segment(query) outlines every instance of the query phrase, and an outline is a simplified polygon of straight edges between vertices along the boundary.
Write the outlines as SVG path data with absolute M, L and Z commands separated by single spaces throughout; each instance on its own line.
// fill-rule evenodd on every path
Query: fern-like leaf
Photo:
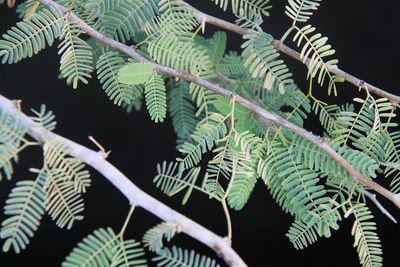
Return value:
M 65 21 L 60 12 L 53 9 L 43 9 L 33 16 L 31 20 L 25 19 L 9 30 L 2 37 L 0 41 L 0 57 L 2 57 L 2 63 L 16 63 L 24 58 L 31 57 L 35 54 L 44 49 L 47 45 L 50 46 L 54 43 L 55 38 L 58 38 L 61 34 Z
M 199 123 L 195 132 L 191 136 L 192 141 L 185 142 L 179 150 L 184 156 L 184 158 L 179 160 L 183 162 L 185 168 L 190 168 L 199 163 L 202 157 L 202 154 L 212 149 L 216 141 L 220 139 L 227 134 L 227 128 L 225 124 L 225 118 L 221 115 L 217 113 L 213 113 Z
M 329 175 L 344 177 L 348 176 L 347 172 L 340 165 L 324 152 L 307 140 L 299 136 L 295 136 L 289 150 L 295 157 L 297 162 L 306 166 L 311 169 L 317 170 Z M 375 161 L 366 154 L 346 147 L 340 147 L 337 145 L 333 145 L 333 147 L 342 158 L 343 158 L 362 174 L 365 176 L 376 178 L 376 172 L 379 166 L 376 161 Z
M 262 166 L 259 166 L 259 172 L 271 191 L 273 196 L 285 211 L 296 217 L 297 220 L 307 224 L 317 221 L 325 228 L 336 226 L 330 221 L 324 221 L 322 215 L 324 210 L 331 208 L 332 204 L 324 186 L 319 183 L 320 180 L 317 172 L 297 163 L 295 158 L 285 146 L 278 142 L 274 142 L 267 145 L 267 156 L 264 160 Z
M 153 68 L 151 64 L 145 63 L 132 63 L 123 67 L 119 70 L 118 77 L 119 82 L 120 82 L 127 85 L 134 85 L 145 84 L 149 80 L 153 73 Z
M 147 262 L 144 257 L 145 253 L 140 243 L 133 240 L 125 240 L 117 242 L 119 243 L 114 249 L 114 255 L 111 261 L 110 267 L 147 267 Z
M 102 24 L 108 36 L 109 36 L 120 41 L 125 42 L 131 39 L 137 34 L 142 31 L 142 25 L 147 22 L 151 21 L 157 14 L 157 0 L 131 0 L 129 1 L 120 1 L 119 5 L 116 5 L 114 9 L 110 9 L 110 11 L 105 13 L 105 14 L 102 18 Z
M 190 169 L 185 175 L 182 164 L 175 163 L 171 162 L 172 163 L 163 162 L 162 165 L 160 164 L 157 165 L 157 174 L 153 181 L 160 190 L 170 197 L 175 195 L 182 191 L 182 190 L 187 189 L 184 197 L 182 203 L 186 204 L 193 190 L 196 189 L 200 191 L 203 190 L 195 185 L 200 172 L 200 167 Z
M 67 83 L 72 85 L 74 89 L 76 89 L 79 81 L 84 82 L 82 83 L 87 84 L 93 70 L 93 54 L 89 45 L 83 40 L 79 36 L 81 32 L 80 27 L 68 21 L 66 21 L 62 30 L 62 33 L 60 37 L 62 41 L 59 46 L 59 54 L 61 54 L 60 67 L 61 76 L 67 79 Z
M 86 12 L 91 14 L 96 17 L 100 17 L 104 15 L 106 13 L 119 7 L 120 4 L 126 1 L 127 0 L 85 0 L 83 4 L 86 11 Z
M 205 256 L 201 256 L 192 250 L 191 251 L 173 246 L 172 249 L 166 248 L 157 252 L 158 256 L 152 259 L 157 262 L 157 267 L 162 267 L 166 266 L 171 267 L 181 267 L 185 266 L 198 267 L 219 267 L 220 265 L 216 263 L 216 261 L 212 259 Z
M 150 77 L 150 78 L 145 85 L 145 96 L 147 109 L 150 115 L 151 119 L 157 123 L 165 121 L 166 116 L 167 108 L 167 99 L 165 86 L 163 78 L 159 75 L 155 74 Z
M 235 52 L 228 52 L 230 53 L 226 54 L 216 66 L 216 68 L 220 73 L 229 77 L 233 77 L 237 78 L 239 76 L 244 76 L 248 74 L 248 72 L 245 66 L 244 65 L 243 59 Z
M 134 90 L 133 85 L 128 85 L 119 80 L 119 75 L 120 71 L 124 68 L 125 62 L 118 52 L 112 51 L 103 51 L 96 65 L 98 78 L 104 90 L 110 99 L 114 101 L 114 104 L 120 106 L 123 104 L 130 104 L 134 95 L 133 95 L 132 91 Z
M 110 266 L 110 262 L 115 254 L 115 249 L 118 245 L 118 237 L 111 228 L 105 229 L 101 228 L 96 230 L 81 241 L 66 258 L 64 262 L 62 263 L 62 267 L 77 267 L 96 266 L 103 267 Z
M 71 229 L 74 223 L 77 221 L 83 220 L 83 215 L 81 215 L 84 209 L 83 201 L 79 193 L 74 190 L 74 183 L 71 181 L 65 180 L 63 172 L 57 169 L 53 169 L 51 170 L 45 170 L 47 175 L 47 179 L 45 187 L 46 192 L 47 196 L 46 203 L 46 210 L 49 214 L 54 222 L 61 228 Z
M 150 55 L 157 63 L 173 68 L 177 70 L 185 71 L 190 73 L 199 75 L 204 71 L 208 69 L 211 63 L 209 57 L 204 49 L 195 46 L 190 42 L 184 42 L 173 36 L 166 35 L 162 35 L 154 39 L 149 42 L 148 51 Z
M 0 109 L 0 170 L 6 175 L 6 179 L 10 180 L 12 176 L 13 172 L 13 168 L 12 161 L 18 161 L 18 155 L 22 150 L 28 146 L 28 144 L 24 137 L 28 128 L 24 126 L 13 116 L 3 112 Z M 0 181 L 2 180 L 2 176 L 0 172 Z
M 368 208 L 364 203 L 352 203 L 349 213 L 351 212 L 355 218 L 351 233 L 354 237 L 354 246 L 357 250 L 359 257 L 360 262 L 363 267 L 375 267 L 382 266 L 382 250 L 379 238 L 376 232 L 376 226 L 375 222 L 372 222 L 373 216 L 371 212 Z
M 3 251 L 8 252 L 12 247 L 15 252 L 19 253 L 26 248 L 29 243 L 29 239 L 34 236 L 34 232 L 38 229 L 40 222 L 45 210 L 46 193 L 43 188 L 46 180 L 46 173 L 40 171 L 35 181 L 19 181 L 16 186 L 12 191 L 8 199 L 4 208 L 4 214 L 12 216 L 3 221 L 0 235 L 2 239 L 6 239 L 6 240 L 3 246 Z
M 149 250 L 153 252 L 157 252 L 158 251 L 164 247 L 163 240 L 165 238 L 167 242 L 170 242 L 171 240 L 175 235 L 177 231 L 177 225 L 172 223 L 161 223 L 148 230 L 143 237 L 143 242 L 146 248 L 147 246 Z
M 169 109 L 172 120 L 173 127 L 176 133 L 178 138 L 177 142 L 178 146 L 181 142 L 189 141 L 190 136 L 194 131 L 198 122 L 198 120 L 195 115 L 196 111 L 189 94 L 189 87 L 186 82 L 180 81 L 169 92 L 168 98 L 169 100 Z
M 300 53 L 300 57 L 303 61 L 303 63 L 307 63 L 308 69 L 307 77 L 313 79 L 316 77 L 320 85 L 324 84 L 327 75 L 329 79 L 328 92 L 329 95 L 333 91 L 335 95 L 337 94 L 336 83 L 345 81 L 344 79 L 337 75 L 331 74 L 329 70 L 329 66 L 335 66 L 339 63 L 337 59 L 327 59 L 325 58 L 335 55 L 335 50 L 330 46 L 332 45 L 327 44 L 328 38 L 324 37 L 320 34 L 315 32 L 316 28 L 311 26 L 312 25 L 308 25 L 301 28 L 296 28 L 297 32 L 294 37 L 292 41 L 296 42 L 299 48 L 303 43 L 303 47 Z
M 243 36 L 246 41 L 242 46 L 243 50 L 242 55 L 244 57 L 245 61 L 244 65 L 247 67 L 254 78 L 262 78 L 264 81 L 264 88 L 271 90 L 275 82 L 277 82 L 279 86 L 279 91 L 283 94 L 285 91 L 285 86 L 293 83 L 292 75 L 283 60 L 278 59 L 279 55 L 278 51 L 271 45 L 272 37 L 265 33 L 260 33 L 255 31 L 251 31 Z
M 318 238 L 324 236 L 328 238 L 331 236 L 331 229 L 338 230 L 339 228 L 338 222 L 341 220 L 341 216 L 337 209 L 326 206 L 326 210 L 322 211 L 319 218 L 316 220 L 311 221 L 313 222 L 304 223 L 300 221 L 295 221 L 291 226 L 287 234 L 286 235 L 293 244 L 295 248 L 299 250 L 303 249 L 316 242 Z
M 271 1 L 267 0 L 211 0 L 217 5 L 225 11 L 229 5 L 229 1 L 231 3 L 232 11 L 235 15 L 239 15 L 241 11 L 243 13 L 249 18 L 252 17 L 249 15 L 253 12 L 254 12 L 261 15 L 261 14 L 265 16 L 269 16 L 269 10 L 273 7 L 268 3 Z
M 48 111 L 45 105 L 41 105 L 40 110 L 38 111 L 31 109 L 31 110 L 36 116 L 31 117 L 32 120 L 39 124 L 42 128 L 48 130 L 46 131 L 51 131 L 55 130 L 56 126 L 55 116 L 53 112 L 52 111 Z
M 81 193 L 85 193 L 91 182 L 89 172 L 86 170 L 84 170 L 85 166 L 78 158 L 68 157 L 69 150 L 61 143 L 56 141 L 52 141 L 46 143 L 44 147 L 44 155 L 46 166 L 50 169 L 57 169 L 58 176 L 62 176 L 61 178 L 65 181 L 69 181 L 73 183 L 74 187 L 74 191 Z
M 307 22 L 313 14 L 314 11 L 317 10 L 320 5 L 320 0 L 288 0 L 288 5 L 286 5 L 286 9 L 285 13 L 293 20 L 293 25 L 294 25 L 298 22 Z
M 211 51 L 210 57 L 212 65 L 214 66 L 220 62 L 223 57 L 224 56 L 227 43 L 227 37 L 226 33 L 222 32 L 219 32 L 215 33 L 210 41 L 210 44 L 212 48 Z
M 246 133 L 241 133 L 243 134 L 236 133 L 232 140 L 232 142 L 229 154 L 231 154 L 232 168 L 231 187 L 228 193 L 228 203 L 230 207 L 236 210 L 241 210 L 248 201 L 256 183 L 257 177 L 255 174 L 255 162 L 254 155 L 257 155 L 258 151 L 257 150 L 261 141 L 260 139 L 252 134 Z

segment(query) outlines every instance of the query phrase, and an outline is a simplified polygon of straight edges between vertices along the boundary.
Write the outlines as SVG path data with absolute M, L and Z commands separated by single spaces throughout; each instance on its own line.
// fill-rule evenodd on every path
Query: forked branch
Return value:
M 141 190 L 114 166 L 105 159 L 103 151 L 96 152 L 72 141 L 56 134 L 45 130 L 30 118 L 24 114 L 15 106 L 13 102 L 0 95 L 0 108 L 3 112 L 14 116 L 22 125 L 28 129 L 27 134 L 40 143 L 51 141 L 56 141 L 65 145 L 72 156 L 92 167 L 100 173 L 107 179 L 129 200 L 130 204 L 141 207 L 166 222 L 174 223 L 179 226 L 180 231 L 188 235 L 214 250 L 229 266 L 236 267 L 245 267 L 247 266 L 237 253 L 233 250 L 227 239 L 219 236 L 197 223 L 167 206 Z
M 392 102 L 395 107 L 400 107 L 400 96 L 390 93 L 382 89 L 352 75 L 342 70 L 336 66 L 328 65 L 327 68 L 329 72 L 334 74 L 342 78 L 348 82 L 354 85 L 358 88 L 364 88 L 370 92 L 379 96 L 386 98 Z M 206 14 L 183 1 L 182 1 L 197 17 L 199 21 L 213 25 L 226 30 L 240 35 L 245 35 L 248 30 L 237 25 L 219 18 Z M 309 64 L 310 60 L 309 58 L 305 59 L 301 58 L 300 53 L 289 47 L 278 40 L 274 40 L 272 44 L 276 49 L 298 61 L 303 62 L 307 65 Z
M 182 79 L 208 89 L 229 99 L 233 99 L 240 104 L 256 115 L 269 121 L 288 129 L 313 143 L 333 159 L 352 176 L 354 180 L 364 185 L 378 193 L 392 202 L 400 209 L 400 196 L 393 193 L 360 173 L 342 157 L 322 138 L 286 120 L 279 116 L 264 109 L 257 104 L 245 98 L 231 92 L 231 91 L 211 82 L 194 75 L 157 64 L 145 58 L 137 52 L 134 48 L 114 40 L 103 35 L 94 29 L 65 7 L 51 0 L 38 0 L 43 4 L 54 7 L 59 10 L 67 16 L 69 20 L 77 24 L 88 35 L 109 46 L 126 54 L 135 60 L 142 63 L 148 63 L 152 64 L 154 71 Z M 237 25 L 230 24 L 226 27 L 237 29 Z M 215 19 L 218 23 L 222 23 L 219 19 Z M 207 16 L 203 14 L 202 16 Z

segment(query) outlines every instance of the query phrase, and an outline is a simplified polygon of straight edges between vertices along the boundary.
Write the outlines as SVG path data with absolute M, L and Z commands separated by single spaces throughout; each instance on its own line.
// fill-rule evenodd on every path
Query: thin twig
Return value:
M 348 82 L 354 85 L 358 88 L 363 87 L 372 93 L 385 98 L 392 102 L 395 107 L 400 107 L 400 96 L 395 95 L 384 90 L 352 75 L 340 69 L 337 66 L 329 65 L 327 67 L 328 71 L 342 78 Z M 182 1 L 182 3 L 195 14 L 200 21 L 207 23 L 232 32 L 241 35 L 245 35 L 248 31 L 248 30 L 230 22 L 215 17 L 207 14 Z M 307 65 L 308 65 L 311 59 L 308 58 L 304 60 L 298 52 L 284 44 L 278 40 L 274 40 L 272 44 L 276 49 L 289 56 Z
M 178 78 L 193 83 L 210 90 L 229 99 L 234 99 L 240 104 L 256 115 L 275 123 L 286 128 L 314 144 L 333 159 L 357 181 L 378 193 L 392 202 L 400 209 L 400 197 L 377 183 L 366 177 L 359 172 L 333 149 L 324 139 L 286 120 L 279 116 L 264 109 L 257 104 L 241 96 L 234 94 L 229 90 L 211 82 L 194 75 L 157 64 L 147 59 L 138 53 L 131 47 L 107 37 L 97 31 L 65 7 L 51 0 L 38 0 L 44 4 L 60 10 L 63 14 L 68 13 L 68 19 L 76 24 L 88 35 L 109 46 L 126 54 L 139 62 L 152 64 L 154 71 Z
M 232 223 L 231 218 L 228 207 L 226 201 L 226 199 L 223 199 L 221 202 L 224 212 L 226 219 L 228 234 L 227 233 L 227 238 L 229 241 L 229 243 L 232 243 Z
M 383 206 L 377 199 L 376 195 L 369 192 L 365 190 L 364 189 L 363 194 L 371 200 L 382 212 L 384 214 L 391 220 L 395 223 L 397 224 L 397 221 L 391 213 L 384 207 Z

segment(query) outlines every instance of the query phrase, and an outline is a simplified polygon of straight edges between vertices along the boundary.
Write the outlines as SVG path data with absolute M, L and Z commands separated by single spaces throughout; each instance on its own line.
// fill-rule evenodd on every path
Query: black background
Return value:
M 95 80 L 88 86 L 81 86 L 76 90 L 66 86 L 64 81 L 57 79 L 59 58 L 55 47 L 44 51 L 39 55 L 15 65 L 0 65 L 0 94 L 12 99 L 21 99 L 26 112 L 44 102 L 57 116 L 58 126 L 56 132 L 91 148 L 96 148 L 87 138 L 91 134 L 108 149 L 112 150 L 109 160 L 142 189 L 222 236 L 226 233 L 225 222 L 221 207 L 214 202 L 199 194 L 194 194 L 186 206 L 181 206 L 179 197 L 169 199 L 159 192 L 152 183 L 157 163 L 166 160 L 174 160 L 178 155 L 175 149 L 174 136 L 170 123 L 153 124 L 145 111 L 128 114 L 111 103 Z M 341 68 L 391 92 L 398 93 L 399 31 L 399 1 L 391 0 L 374 1 L 370 0 L 336 0 L 323 2 L 321 8 L 312 19 L 311 23 L 318 26 L 319 31 L 330 38 L 330 43 L 335 47 Z M 340 230 L 329 239 L 321 239 L 318 243 L 303 251 L 296 251 L 284 235 L 291 224 L 291 218 L 283 213 L 271 198 L 264 185 L 259 183 L 246 207 L 240 212 L 233 212 L 233 246 L 250 266 L 358 266 L 358 259 L 350 237 L 351 221 L 345 220 Z M 92 171 L 93 185 L 85 196 L 85 220 L 76 224 L 71 231 L 59 230 L 47 216 L 28 249 L 20 255 L 0 254 L 0 266 L 58 266 L 78 241 L 98 227 L 110 226 L 119 231 L 129 208 L 128 203 L 120 193 L 100 175 Z M 384 251 L 384 266 L 398 266 L 398 248 L 400 233 L 399 227 L 391 222 L 373 207 Z M 28 171 L 29 167 L 41 168 L 41 149 L 32 149 L 22 154 L 12 181 L 2 181 L 0 187 L 0 204 L 4 202 L 16 180 L 35 178 Z M 272 16 L 266 19 L 265 30 L 279 39 L 291 22 L 284 14 L 285 1 L 273 0 Z M 157 218 L 143 210 L 136 209 L 126 235 L 139 241 L 145 230 L 159 222 Z M 14 12 L 3 5 L 0 9 L 0 33 L 4 33 L 17 20 Z M 212 257 L 216 257 L 213 252 L 182 234 L 174 240 L 175 244 L 195 249 Z M 301 88 L 308 88 L 305 79 L 305 67 L 296 61 L 286 59 Z M 347 83 L 339 86 L 340 101 L 349 100 L 358 94 L 357 89 Z M 199 8 L 215 15 L 221 14 L 220 10 L 209 0 L 196 0 L 191 2 Z M 239 49 L 241 38 L 230 34 L 229 49 Z M 314 120 L 309 120 L 308 128 L 318 132 L 318 123 Z M 400 218 L 400 212 L 389 203 L 382 202 L 391 209 L 395 217 Z M 212 34 L 215 29 L 207 26 L 207 34 Z M 0 213 L 0 219 L 4 220 L 4 215 Z M 227 16 L 231 21 L 235 18 Z

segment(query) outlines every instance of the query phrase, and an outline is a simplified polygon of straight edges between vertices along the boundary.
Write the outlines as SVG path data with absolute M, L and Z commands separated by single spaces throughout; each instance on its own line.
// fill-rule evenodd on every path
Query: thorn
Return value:
M 107 151 L 104 148 L 94 137 L 90 136 L 89 135 L 89 140 L 91 140 L 100 150 L 99 152 L 101 153 L 104 159 L 107 159 L 111 152 L 111 150 Z
M 205 31 L 206 23 L 206 19 L 204 18 L 203 17 L 201 25 L 202 32 L 204 35 Z

